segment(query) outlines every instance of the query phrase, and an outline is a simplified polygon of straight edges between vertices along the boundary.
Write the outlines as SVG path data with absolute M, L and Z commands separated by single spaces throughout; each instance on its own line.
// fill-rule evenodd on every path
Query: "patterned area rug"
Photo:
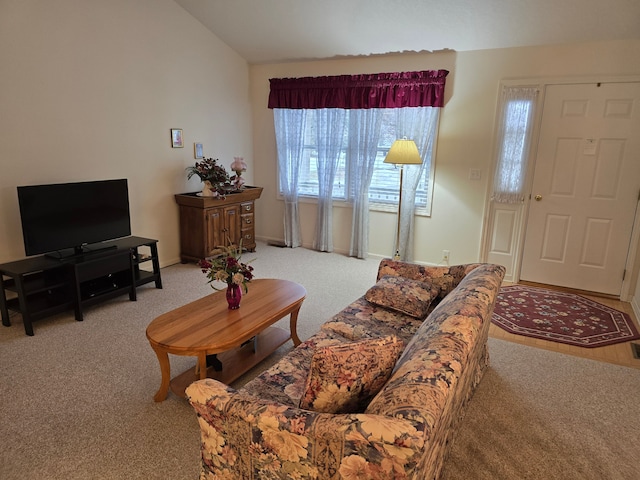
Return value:
M 529 286 L 515 285 L 501 288 L 495 307 L 492 322 L 508 332 L 515 334 L 584 347 L 598 347 L 638 339 L 640 335 L 629 315 L 579 295 Z

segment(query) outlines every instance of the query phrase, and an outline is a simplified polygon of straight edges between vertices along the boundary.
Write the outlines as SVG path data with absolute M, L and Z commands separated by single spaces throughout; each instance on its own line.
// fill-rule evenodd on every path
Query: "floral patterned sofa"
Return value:
M 385 259 L 379 265 L 377 283 L 364 295 L 324 324 L 320 331 L 294 349 L 276 364 L 238 390 L 211 379 L 200 380 L 187 387 L 187 396 L 195 410 L 201 429 L 202 479 L 435 479 L 439 476 L 457 425 L 464 413 L 464 409 L 488 364 L 487 337 L 494 303 L 505 272 L 504 267 L 491 264 L 474 264 L 445 267 L 429 267 Z

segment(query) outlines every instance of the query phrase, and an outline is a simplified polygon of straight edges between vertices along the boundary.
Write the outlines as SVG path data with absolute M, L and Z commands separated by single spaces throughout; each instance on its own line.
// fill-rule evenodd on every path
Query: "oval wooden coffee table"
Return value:
M 157 403 L 166 399 L 169 389 L 183 397 L 185 388 L 195 380 L 210 377 L 229 384 L 269 355 L 291 338 L 295 346 L 301 343 L 296 331 L 298 313 L 307 293 L 304 287 L 291 281 L 276 279 L 255 279 L 249 285 L 249 292 L 243 295 L 240 308 L 236 310 L 228 310 L 225 291 L 219 291 L 157 317 L 147 326 L 146 335 L 159 361 L 162 376 L 161 385 L 154 398 Z M 198 357 L 196 369 L 192 368 L 171 380 L 169 354 Z M 206 366 L 206 356 L 216 354 L 223 366 L 220 372 Z M 290 314 L 289 331 L 271 325 Z M 243 345 L 253 338 L 249 345 Z

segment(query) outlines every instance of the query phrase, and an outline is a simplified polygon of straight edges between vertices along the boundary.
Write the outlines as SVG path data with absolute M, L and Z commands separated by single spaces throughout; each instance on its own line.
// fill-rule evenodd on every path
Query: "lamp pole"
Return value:
M 402 200 L 403 178 L 403 166 L 404 165 L 400 164 L 400 181 L 399 200 L 398 205 L 397 224 L 396 247 L 396 251 L 394 256 L 394 260 L 400 260 L 400 255 L 399 251 L 400 243 L 401 216 L 402 206 Z
M 405 164 L 421 164 L 422 160 L 415 142 L 404 137 L 403 139 L 399 139 L 394 142 L 388 152 L 385 158 L 384 163 L 394 164 L 396 168 L 400 166 L 400 188 L 398 206 L 398 213 L 396 237 L 396 245 L 394 260 L 400 260 L 401 256 L 399 251 L 400 247 L 401 214 L 402 204 L 403 174 L 403 168 Z

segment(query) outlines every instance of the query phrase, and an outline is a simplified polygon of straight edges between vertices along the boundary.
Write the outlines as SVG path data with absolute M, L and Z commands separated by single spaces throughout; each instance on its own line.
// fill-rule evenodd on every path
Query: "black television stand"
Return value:
M 83 321 L 84 308 L 108 299 L 125 294 L 134 302 L 137 298 L 137 287 L 154 281 L 156 288 L 162 288 L 159 260 L 157 250 L 157 240 L 132 236 L 92 245 L 96 250 L 88 251 L 60 258 L 43 255 L 7 263 L 0 265 L 0 310 L 3 326 L 10 326 L 9 310 L 21 313 L 26 334 L 34 335 L 32 321 L 73 309 L 76 320 Z M 149 270 L 140 267 L 145 264 L 151 265 Z
M 53 252 L 46 253 L 45 256 L 59 260 L 64 260 L 69 259 L 72 257 L 80 257 L 84 255 L 90 255 L 102 252 L 106 250 L 113 250 L 118 248 L 117 245 L 113 245 L 103 246 L 103 244 L 89 244 L 85 245 L 77 246 L 72 249 L 60 250 Z

